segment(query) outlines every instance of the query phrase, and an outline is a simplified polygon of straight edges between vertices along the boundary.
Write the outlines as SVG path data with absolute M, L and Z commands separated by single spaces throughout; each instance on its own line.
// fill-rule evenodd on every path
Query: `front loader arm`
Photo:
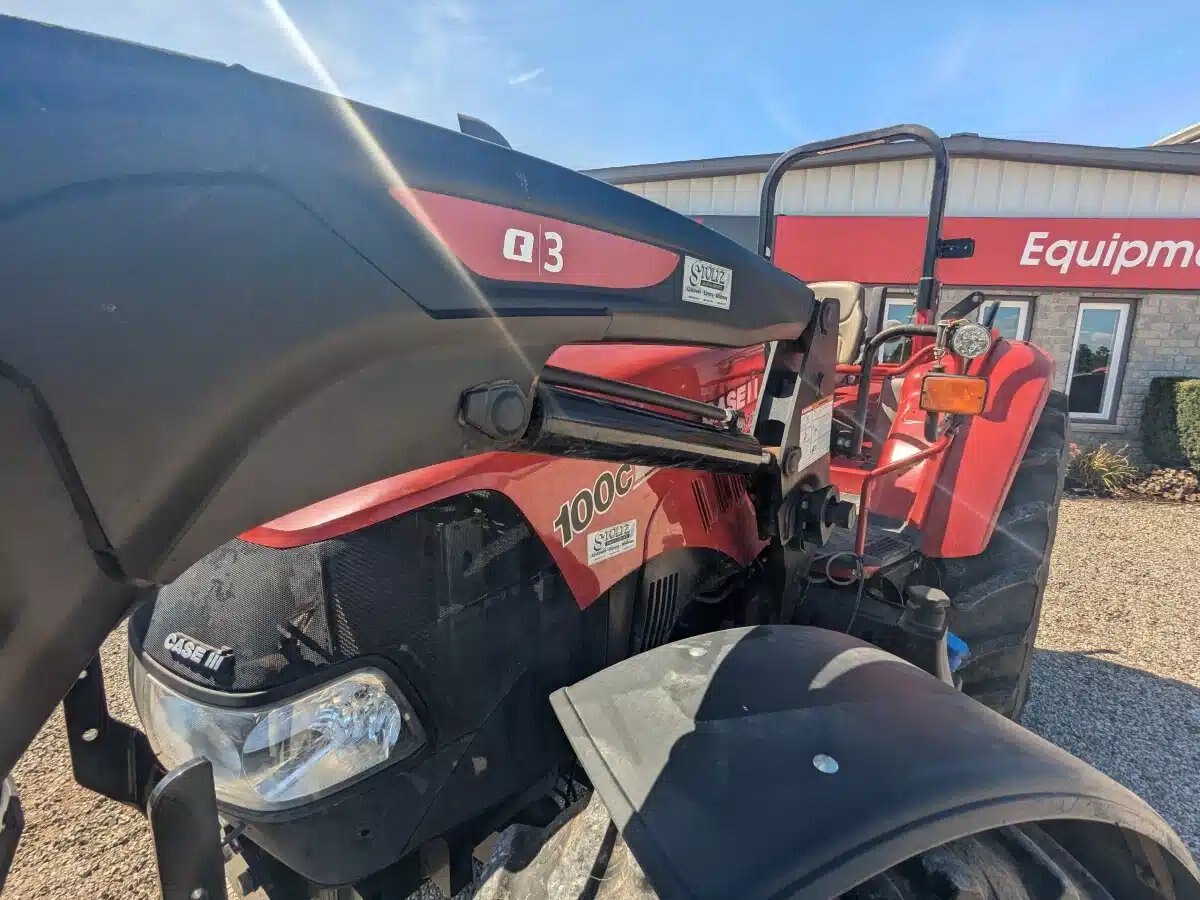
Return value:
M 545 416 L 509 432 L 472 419 L 465 398 L 483 385 L 510 384 L 532 415 L 537 380 L 549 355 L 561 345 L 619 340 L 733 346 L 799 338 L 816 321 L 817 301 L 802 283 L 716 233 L 627 192 L 493 144 L 227 67 L 19 20 L 0 18 L 0 279 L 0 432 L 5 436 L 0 483 L 0 772 L 6 772 L 143 587 L 166 582 L 228 538 L 294 509 L 399 472 L 511 443 Z M 345 116 L 356 116 L 389 162 L 385 172 Z M 545 449 L 587 455 L 585 441 L 552 444 Z

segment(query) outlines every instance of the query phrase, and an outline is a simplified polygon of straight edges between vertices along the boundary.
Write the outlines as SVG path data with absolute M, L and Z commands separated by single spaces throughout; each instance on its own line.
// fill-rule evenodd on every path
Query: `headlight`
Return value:
M 953 326 L 949 339 L 950 349 L 959 356 L 966 359 L 973 359 L 983 355 L 991 345 L 991 335 L 988 329 L 976 323 L 961 322 Z
M 135 704 L 153 750 L 168 769 L 200 756 L 212 763 L 217 798 L 246 809 L 273 810 L 319 797 L 386 764 L 409 756 L 424 744 L 424 732 L 409 702 L 384 673 L 371 667 L 358 670 L 308 692 L 271 705 L 240 709 L 207 705 L 176 692 L 155 679 L 135 657 L 131 665 L 131 681 Z

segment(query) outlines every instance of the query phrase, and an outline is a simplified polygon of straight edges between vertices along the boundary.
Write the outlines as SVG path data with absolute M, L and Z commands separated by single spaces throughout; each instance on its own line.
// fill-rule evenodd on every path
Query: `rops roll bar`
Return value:
M 760 201 L 758 252 L 764 257 L 772 260 L 776 233 L 775 210 L 777 190 L 783 176 L 801 160 L 828 153 L 915 140 L 927 146 L 935 162 L 920 279 L 918 283 L 916 305 L 916 311 L 933 311 L 937 296 L 936 264 L 939 257 L 961 258 L 972 254 L 974 241 L 943 241 L 941 235 L 947 192 L 949 169 L 948 155 L 942 140 L 931 130 L 923 126 L 907 124 L 889 127 L 802 145 L 782 154 L 767 172 Z

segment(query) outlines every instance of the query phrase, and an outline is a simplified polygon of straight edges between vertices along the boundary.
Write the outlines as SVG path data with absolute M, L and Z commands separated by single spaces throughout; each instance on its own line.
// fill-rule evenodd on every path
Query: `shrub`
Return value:
M 1066 477 L 1072 486 L 1096 493 L 1110 495 L 1127 489 L 1139 479 L 1141 472 L 1125 455 L 1123 450 L 1115 451 L 1103 444 L 1095 448 L 1081 449 L 1073 444 Z
M 1200 469 L 1200 378 L 1159 378 L 1152 379 L 1141 424 L 1145 453 L 1151 461 L 1163 467 Z

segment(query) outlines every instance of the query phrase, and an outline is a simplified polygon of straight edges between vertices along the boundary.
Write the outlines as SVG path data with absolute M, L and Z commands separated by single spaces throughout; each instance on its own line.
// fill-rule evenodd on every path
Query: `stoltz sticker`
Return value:
M 732 269 L 685 255 L 683 274 L 682 301 L 728 310 L 730 306 L 733 274 Z
M 634 549 L 637 545 L 637 519 L 633 519 L 587 534 L 588 564 L 593 565 Z

